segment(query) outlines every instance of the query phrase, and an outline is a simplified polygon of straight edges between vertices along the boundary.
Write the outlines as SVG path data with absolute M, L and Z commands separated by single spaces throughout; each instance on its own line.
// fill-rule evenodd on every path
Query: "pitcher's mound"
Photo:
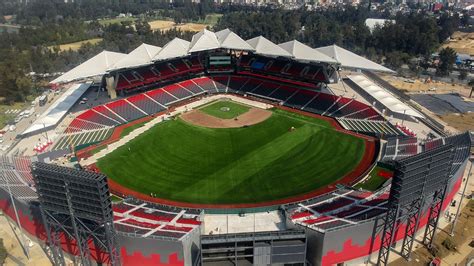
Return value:
M 181 118 L 188 123 L 204 127 L 213 128 L 235 128 L 253 125 L 264 121 L 270 117 L 273 112 L 266 110 L 252 107 L 249 111 L 243 114 L 232 119 L 224 119 L 209 115 L 199 110 L 193 110 L 189 112 L 182 114 Z

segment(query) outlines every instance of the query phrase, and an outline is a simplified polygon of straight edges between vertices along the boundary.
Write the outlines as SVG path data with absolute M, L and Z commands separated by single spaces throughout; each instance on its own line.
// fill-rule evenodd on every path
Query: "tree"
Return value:
M 467 77 L 467 71 L 465 69 L 461 69 L 459 73 L 459 77 L 458 75 L 459 80 L 465 80 Z
M 7 252 L 6 248 L 4 246 L 3 239 L 0 238 L 0 265 L 3 265 L 8 255 Z
M 397 51 L 395 51 L 393 52 L 387 53 L 385 59 L 385 63 L 395 69 L 399 69 L 403 64 L 407 63 L 408 59 L 409 59 L 409 55 L 405 53 Z
M 457 55 L 455 50 L 449 47 L 446 47 L 440 51 L 439 56 L 440 60 L 440 64 L 438 65 L 437 74 L 441 76 L 445 76 L 449 74 L 452 70 L 453 68 L 454 63 L 455 65 Z
M 421 69 L 418 63 L 419 62 L 410 61 L 412 62 L 409 62 L 408 66 L 410 70 L 411 71 L 417 76 L 419 76 L 421 72 Z
M 474 79 L 471 79 L 468 83 L 468 84 L 471 88 L 471 91 L 469 97 L 470 98 L 472 97 L 474 90 Z
M 30 78 L 26 76 L 26 66 L 24 63 L 25 59 L 23 55 L 10 52 L 4 62 L 0 62 L 0 97 L 5 97 L 6 102 L 9 103 L 16 101 L 25 101 L 27 96 L 30 94 L 31 86 L 31 82 Z
M 469 11 L 465 10 L 463 10 L 462 13 L 462 17 L 460 21 L 461 25 L 466 26 L 464 27 L 469 26 L 469 21 L 470 17 L 469 15 Z

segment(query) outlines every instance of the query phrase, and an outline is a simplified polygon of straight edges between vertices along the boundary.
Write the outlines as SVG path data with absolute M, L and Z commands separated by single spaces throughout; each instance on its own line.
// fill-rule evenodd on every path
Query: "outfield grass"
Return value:
M 180 119 L 160 123 L 138 137 L 98 161 L 97 166 L 110 178 L 122 185 L 148 195 L 152 192 L 161 198 L 183 202 L 210 204 L 256 203 L 285 198 L 306 193 L 334 182 L 353 170 L 363 157 L 365 146 L 362 139 L 336 131 L 326 121 L 310 118 L 277 109 L 268 120 L 246 128 L 215 129 L 193 126 Z
M 201 111 L 209 115 L 216 116 L 214 117 L 225 119 L 231 119 L 239 116 L 249 111 L 251 107 L 244 105 L 231 101 L 217 101 L 213 103 L 211 103 L 199 109 Z M 229 110 L 222 110 L 225 108 L 229 108 Z

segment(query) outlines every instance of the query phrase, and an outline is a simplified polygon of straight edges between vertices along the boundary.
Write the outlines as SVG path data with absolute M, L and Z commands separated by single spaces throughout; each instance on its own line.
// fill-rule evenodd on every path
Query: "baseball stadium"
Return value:
M 473 135 L 469 132 L 447 132 L 427 111 L 379 77 L 378 73 L 393 74 L 392 70 L 335 45 L 313 48 L 295 40 L 276 44 L 261 36 L 245 40 L 227 28 L 218 32 L 204 30 L 194 35 L 190 41 L 175 38 L 161 48 L 144 43 L 128 54 L 103 51 L 50 82 L 52 89 L 60 92 L 58 97 L 21 135 L 15 148 L 1 158 L 0 209 L 22 229 L 27 240 L 44 245 L 54 264 L 63 265 L 68 260 L 86 265 L 356 265 L 363 264 L 388 265 L 391 250 L 409 260 L 415 238 L 422 237 L 422 244 L 431 245 L 442 213 L 456 196 L 464 181 L 470 160 Z

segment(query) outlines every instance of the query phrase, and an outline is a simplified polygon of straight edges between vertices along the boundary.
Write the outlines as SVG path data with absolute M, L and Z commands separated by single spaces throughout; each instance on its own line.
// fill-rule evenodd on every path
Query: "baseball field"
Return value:
M 98 161 L 97 165 L 101 171 L 120 185 L 154 197 L 181 202 L 204 204 L 230 204 L 257 203 L 286 198 L 307 193 L 336 181 L 353 170 L 363 158 L 365 146 L 363 139 L 337 131 L 326 121 L 278 109 L 274 109 L 267 119 L 256 124 L 234 128 L 211 128 L 193 124 L 179 117 L 172 120 L 160 123 Z M 248 106 L 240 106 L 236 103 L 225 104 L 218 102 L 202 108 L 203 114 L 222 118 L 239 119 L 239 115 L 245 115 Z

